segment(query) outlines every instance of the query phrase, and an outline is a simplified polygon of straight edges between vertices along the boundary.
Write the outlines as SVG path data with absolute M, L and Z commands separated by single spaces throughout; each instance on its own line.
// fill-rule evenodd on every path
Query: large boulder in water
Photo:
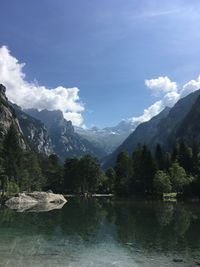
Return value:
M 5 204 L 10 208 L 19 210 L 23 211 L 31 209 L 39 205 L 41 206 L 42 205 L 46 207 L 48 206 L 48 208 L 46 211 L 49 210 L 56 208 L 58 208 L 57 206 L 60 206 L 60 207 L 63 206 L 67 201 L 64 197 L 64 196 L 60 194 L 56 194 L 48 192 L 39 192 L 35 191 L 37 192 L 27 193 L 22 193 L 18 194 L 18 196 L 10 198 L 11 199 L 7 200 Z M 49 205 L 52 206 L 49 209 L 49 206 Z M 64 204 L 61 206 L 60 205 L 60 204 Z

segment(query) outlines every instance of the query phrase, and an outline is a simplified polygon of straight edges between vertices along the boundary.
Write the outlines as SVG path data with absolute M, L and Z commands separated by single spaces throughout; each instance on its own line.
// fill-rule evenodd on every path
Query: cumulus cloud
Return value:
M 174 106 L 174 105 L 180 98 L 180 93 L 176 92 L 170 92 L 166 94 L 165 94 L 161 101 L 162 101 L 163 104 L 166 108 L 166 106 L 170 107 Z
M 176 102 L 181 98 L 186 96 L 191 93 L 199 89 L 200 89 L 200 75 L 199 75 L 196 80 L 191 80 L 185 84 L 180 88 L 179 89 L 176 83 L 177 82 L 172 82 L 167 76 L 163 77 L 159 77 L 156 79 L 145 80 L 145 85 L 149 88 L 153 90 L 158 96 L 158 93 L 164 93 L 161 99 L 150 106 L 150 107 L 146 108 L 141 116 L 129 118 L 128 121 L 138 124 L 149 120 L 153 117 L 160 113 L 165 107 L 173 107 Z
M 152 90 L 152 91 L 155 95 L 159 95 L 159 93 L 165 93 L 173 91 L 176 92 L 177 90 L 177 86 L 176 82 L 171 81 L 167 76 L 162 77 L 162 76 L 155 79 L 147 79 L 145 80 L 145 84 L 148 88 Z
M 182 90 L 181 91 L 181 97 L 183 97 L 199 89 L 200 89 L 200 75 L 199 75 L 196 80 L 191 80 L 184 85 Z
M 146 109 L 144 109 L 144 111 L 142 115 L 137 117 L 133 117 L 129 119 L 128 120 L 133 123 L 135 124 L 136 123 L 141 123 L 149 120 L 153 117 L 155 116 L 163 110 L 165 106 L 164 105 L 164 104 L 161 100 L 156 102 Z
M 38 85 L 37 82 L 28 82 L 23 71 L 24 63 L 19 63 L 17 59 L 12 56 L 10 52 L 6 46 L 2 46 L 0 49 L 0 82 L 6 86 L 7 90 L 7 95 L 10 101 L 15 103 L 24 108 L 35 108 L 40 110 L 44 109 L 53 110 L 61 110 L 64 116 L 67 120 L 71 120 L 74 125 L 79 126 L 83 124 L 83 118 L 81 113 L 84 111 L 84 107 L 80 100 L 78 93 L 79 93 L 79 89 L 76 87 L 70 88 L 66 88 L 62 86 L 59 86 L 55 88 L 47 88 L 43 86 Z

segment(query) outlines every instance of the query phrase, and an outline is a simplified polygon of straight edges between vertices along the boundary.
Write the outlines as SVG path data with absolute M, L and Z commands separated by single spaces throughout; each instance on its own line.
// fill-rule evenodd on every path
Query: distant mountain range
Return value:
M 94 144 L 95 146 L 104 151 L 105 155 L 107 155 L 111 153 L 129 136 L 136 128 L 139 124 L 139 122 L 133 122 L 130 120 L 123 120 L 117 125 L 113 127 L 108 127 L 101 129 L 94 127 L 90 129 L 86 129 L 78 127 L 75 127 L 75 131 L 81 136 Z
M 184 140 L 189 144 L 196 143 L 200 143 L 200 90 L 198 90 L 181 99 L 171 108 L 166 108 L 160 113 L 147 122 L 141 123 L 117 149 L 107 157 L 104 159 L 103 163 L 104 169 L 114 164 L 116 160 L 118 154 L 123 151 L 127 151 L 131 154 L 137 146 L 139 144 L 145 144 L 154 151 L 155 146 L 159 143 L 165 150 L 170 149 L 173 144 L 177 141 Z
M 99 158 L 99 159 L 103 158 L 109 154 L 121 144 L 135 129 L 140 122 L 123 121 L 114 127 L 108 127 L 103 129 L 99 129 L 95 127 L 91 129 L 86 129 L 74 127 L 71 122 L 64 119 L 62 112 L 58 110 L 51 111 L 47 110 L 38 111 L 37 109 L 30 109 L 22 110 L 22 108 L 8 101 L 5 94 L 6 88 L 1 84 L 1 90 L 0 99 L 3 104 L 4 102 L 4 111 L 6 112 L 6 116 L 1 115 L 2 125 L 10 126 L 12 119 L 18 128 L 19 134 L 25 145 L 37 152 L 41 154 L 48 155 L 55 153 L 59 156 L 62 161 L 67 157 L 79 157 L 85 154 L 90 154 Z M 8 110 L 9 108 L 9 116 L 14 118 L 10 119 L 10 123 L 6 122 L 4 117 L 8 118 Z M 1 131 L 6 133 L 6 127 L 4 126 Z
M 104 169 L 114 164 L 117 156 L 121 151 L 127 151 L 131 154 L 138 144 L 145 144 L 153 151 L 158 142 L 165 150 L 169 150 L 175 142 L 183 140 L 190 145 L 194 143 L 200 144 L 200 90 L 196 91 L 181 99 L 171 108 L 166 107 L 162 112 L 148 121 L 140 124 L 139 121 L 135 122 L 129 120 L 120 122 L 117 126 L 100 129 L 96 128 L 88 129 L 73 127 L 72 123 L 64 118 L 62 112 L 57 110 L 52 111 L 46 110 L 39 111 L 35 109 L 29 109 L 23 110 L 18 106 L 9 102 L 6 96 L 6 88 L 0 84 L 0 142 L 6 135 L 12 125 L 14 127 L 20 144 L 23 149 L 31 149 L 41 154 L 48 156 L 53 153 L 57 154 L 62 162 L 68 157 L 80 157 L 86 154 L 90 154 L 102 160 Z

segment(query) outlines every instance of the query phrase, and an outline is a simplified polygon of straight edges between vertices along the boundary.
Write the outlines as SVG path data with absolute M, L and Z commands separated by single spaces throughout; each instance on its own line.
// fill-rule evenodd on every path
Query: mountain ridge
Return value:
M 148 143 L 153 136 L 159 123 L 163 118 L 167 116 L 171 108 L 167 107 L 157 115 L 150 119 L 149 121 L 139 124 L 133 133 L 131 133 L 125 141 L 110 155 L 106 158 L 104 160 L 103 165 L 105 168 L 114 163 L 116 159 L 118 154 L 123 151 L 128 151 L 126 152 L 132 153 L 135 148 L 136 148 L 138 144 Z
M 100 129 L 96 127 L 93 127 L 89 129 L 84 129 L 79 127 L 75 127 L 75 131 L 81 136 L 94 144 L 101 149 L 105 150 L 105 156 L 111 153 L 128 137 L 130 133 L 132 133 L 140 122 L 132 122 L 127 120 L 123 120 L 120 122 L 115 126 L 111 127 L 107 127 Z
M 104 152 L 95 146 L 90 142 L 77 134 L 75 131 L 71 121 L 67 121 L 63 116 L 62 112 L 58 110 L 50 111 L 46 109 L 39 111 L 35 109 L 25 109 L 24 111 L 33 117 L 41 121 L 47 128 L 50 137 L 52 141 L 54 151 L 63 161 L 67 157 L 79 157 L 86 154 L 90 154 L 96 156 L 100 158 L 104 156 Z
M 170 148 L 177 140 L 176 135 L 177 130 L 183 122 L 185 117 L 189 114 L 193 106 L 199 97 L 200 95 L 200 90 L 191 93 L 178 101 L 172 108 L 168 108 L 166 113 L 166 109 L 148 121 L 140 124 L 132 134 L 110 155 L 104 159 L 103 163 L 104 169 L 114 164 L 117 156 L 120 152 L 125 151 L 132 153 L 138 144 L 146 144 L 153 151 L 158 143 L 166 150 Z M 157 122 L 157 123 L 152 125 L 152 122 Z M 151 127 L 154 130 L 151 133 Z

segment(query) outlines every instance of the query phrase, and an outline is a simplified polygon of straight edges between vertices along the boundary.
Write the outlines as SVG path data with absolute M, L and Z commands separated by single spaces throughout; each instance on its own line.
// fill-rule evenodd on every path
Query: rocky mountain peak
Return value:
M 6 87 L 2 84 L 0 84 L 0 98 L 4 100 L 5 101 L 7 101 L 6 92 Z
M 6 87 L 2 84 L 0 84 L 0 93 L 1 93 L 5 94 L 6 90 Z
M 76 133 L 73 126 L 71 121 L 67 121 L 64 117 L 62 112 L 58 110 L 50 111 L 45 109 L 40 111 L 33 109 L 26 109 L 25 112 L 39 120 L 43 122 L 47 128 L 49 134 L 52 141 L 55 153 L 64 161 L 66 157 L 79 157 L 86 154 L 90 154 L 101 157 L 103 156 L 103 151 L 99 149 L 88 141 L 83 138 Z
M 22 131 L 20 127 L 18 119 L 17 120 L 16 115 L 6 96 L 6 88 L 4 85 L 0 84 L 0 139 L 3 140 L 9 131 L 11 127 L 14 127 L 16 131 L 18 138 L 19 143 L 22 149 L 26 149 L 27 148 L 26 144 L 24 140 Z
M 63 135 L 65 132 L 70 133 L 74 133 L 74 128 L 71 121 L 67 121 L 64 117 L 62 111 L 58 110 L 55 110 L 51 111 L 46 109 L 39 111 L 36 109 L 26 109 L 25 112 L 39 120 L 43 122 L 46 126 L 49 132 L 56 132 L 59 130 Z M 55 126 L 56 124 L 56 128 Z

